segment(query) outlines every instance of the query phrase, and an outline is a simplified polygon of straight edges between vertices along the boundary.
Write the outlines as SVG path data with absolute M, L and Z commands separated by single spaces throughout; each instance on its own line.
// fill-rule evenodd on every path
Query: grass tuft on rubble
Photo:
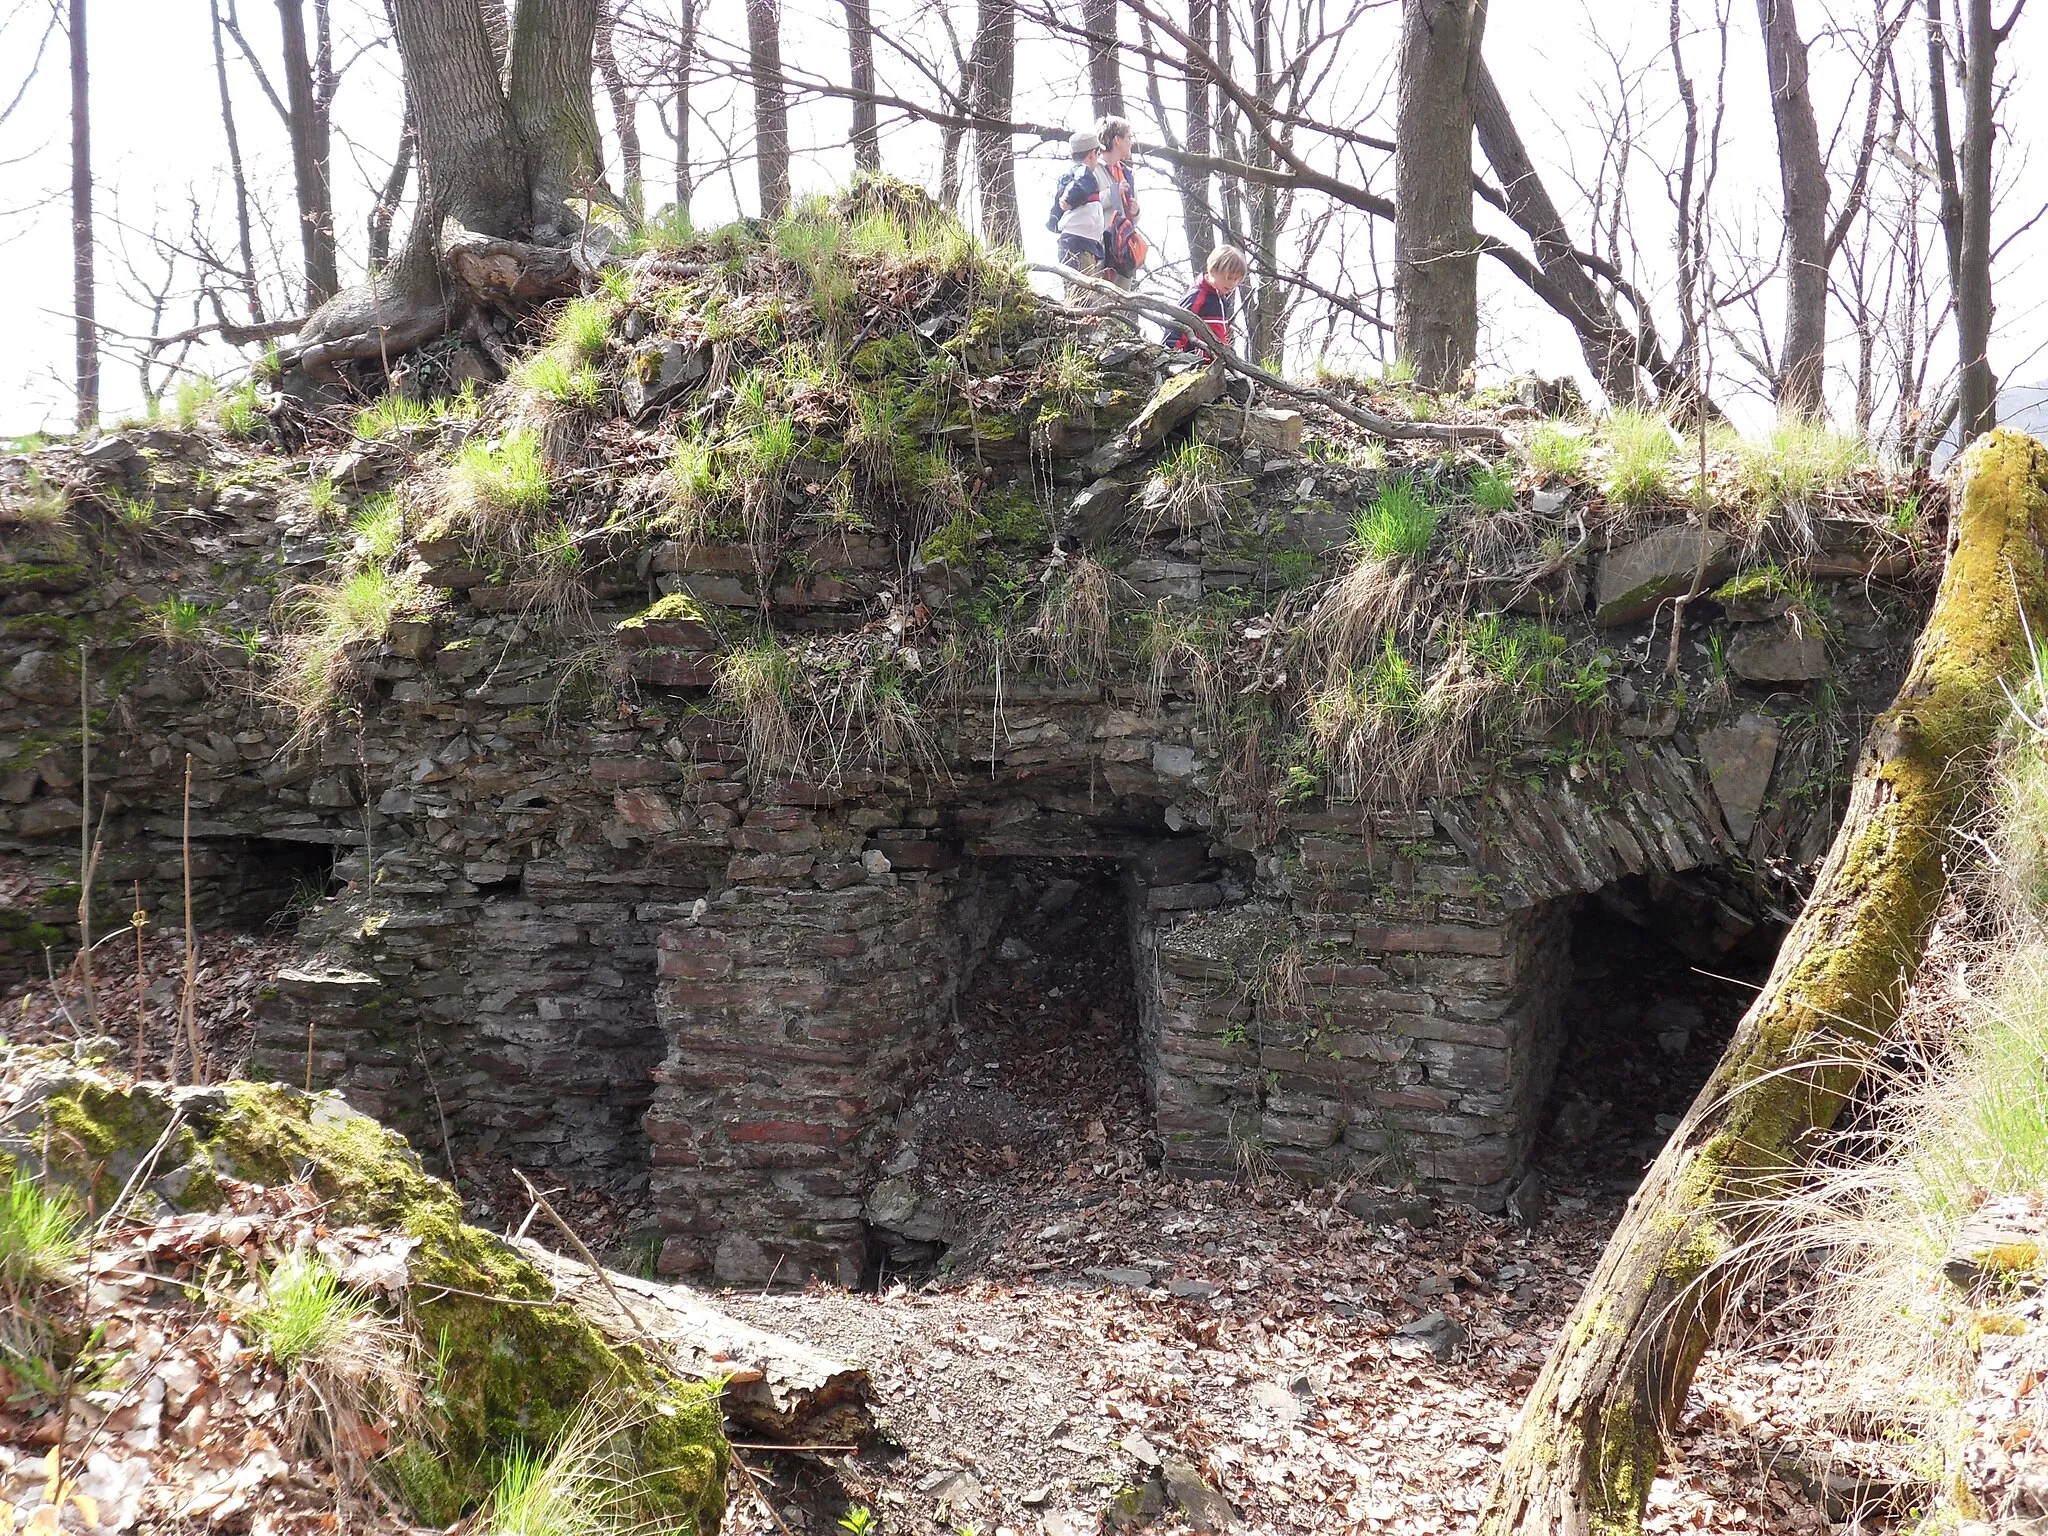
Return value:
M 0 1285 L 14 1305 L 21 1305 L 26 1294 L 67 1276 L 83 1250 L 84 1216 L 75 1199 L 64 1189 L 48 1189 L 24 1169 L 13 1169 L 0 1202 Z

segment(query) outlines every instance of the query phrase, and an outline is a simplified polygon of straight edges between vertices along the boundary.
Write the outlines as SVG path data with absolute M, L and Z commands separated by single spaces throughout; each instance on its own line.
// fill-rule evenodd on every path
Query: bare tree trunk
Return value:
M 675 156 L 675 204 L 678 212 L 687 219 L 693 195 L 694 182 L 690 159 L 690 80 L 697 38 L 697 0 L 681 0 L 680 30 L 675 59 L 675 83 L 672 99 L 674 118 L 671 133 Z
M 1121 59 L 1117 44 L 1118 24 L 1117 0 L 1082 0 L 1082 24 L 1087 35 L 1088 69 L 1092 109 L 1097 119 L 1111 115 L 1122 116 L 1126 113 L 1121 76 Z
M 416 150 L 417 129 L 413 110 L 408 92 L 399 142 L 390 170 L 368 222 L 368 263 L 373 272 L 389 262 L 391 230 L 411 172 Z
M 1199 275 L 1217 241 L 1209 197 L 1209 174 L 1186 161 L 1178 169 L 1177 177 L 1192 268 Z M 1211 110 L 1211 85 L 1202 70 L 1191 63 L 1185 77 L 1185 146 L 1189 156 L 1209 156 L 1212 151 Z M 1210 52 L 1212 43 L 1211 12 L 1212 0 L 1189 0 L 1189 36 L 1203 53 Z
M 1965 38 L 1963 139 L 1961 149 L 1961 237 L 1955 287 L 1957 329 L 1961 374 L 1958 439 L 1964 444 L 1995 426 L 1997 383 L 1987 355 L 1993 317 L 1990 228 L 1993 190 L 1994 96 L 1997 51 L 2007 30 L 1992 25 L 1990 0 L 1963 0 Z
M 612 45 L 617 0 L 600 0 L 594 38 L 594 59 L 612 110 L 620 148 L 624 199 L 636 220 L 644 214 L 644 172 L 642 147 L 638 131 L 636 98 L 624 78 Z
M 1012 113 L 1015 60 L 1015 0 L 977 0 L 977 31 L 973 50 L 971 103 L 974 114 L 983 119 L 1007 123 Z M 983 237 L 993 247 L 1017 247 L 1022 237 L 1011 134 L 1000 129 L 977 127 L 973 135 L 976 173 L 980 193 Z
M 1248 356 L 1254 361 L 1282 372 L 1276 355 L 1283 343 L 1279 334 L 1283 293 L 1279 280 L 1279 188 L 1264 180 L 1252 191 L 1250 211 L 1253 267 L 1257 282 L 1251 296 L 1247 341 Z M 1274 61 L 1275 41 L 1272 0 L 1252 0 L 1251 9 L 1255 94 L 1261 103 L 1274 101 L 1278 84 Z M 1271 169 L 1275 160 L 1263 133 L 1255 133 L 1253 162 L 1262 168 Z
M 509 73 L 509 102 L 514 127 L 524 149 L 533 229 L 562 228 L 562 207 L 568 198 L 609 197 L 603 192 L 601 139 L 590 85 L 600 0 L 522 0 L 514 16 Z
M 235 201 L 236 224 L 243 293 L 251 324 L 264 324 L 265 314 L 255 262 L 246 175 L 242 159 L 227 72 L 218 0 L 209 0 L 211 35 L 224 134 L 226 142 Z
M 81 431 L 96 424 L 99 414 L 99 362 L 95 308 L 95 236 L 90 135 L 90 103 L 86 0 L 69 0 L 68 15 L 71 101 L 72 237 L 73 250 L 76 420 Z
M 1486 14 L 1486 0 L 1402 0 L 1402 28 L 1397 101 L 1395 242 L 1397 347 L 1425 388 L 1444 390 L 1458 388 L 1475 361 L 1477 328 L 1477 239 L 1472 212 L 1473 99 Z
M 881 166 L 876 106 L 874 95 L 876 85 L 873 30 L 869 0 L 842 0 L 847 27 L 851 89 L 854 93 L 852 113 L 852 143 L 857 173 L 877 173 Z
M 302 0 L 276 0 L 281 26 L 288 131 L 291 143 L 299 217 L 307 310 L 312 310 L 339 290 L 339 277 L 329 175 L 329 132 L 317 97 Z
M 1780 411 L 1811 419 L 1822 414 L 1828 292 L 1827 206 L 1829 190 L 1809 84 L 1806 46 L 1799 30 L 1794 0 L 1757 0 L 1778 143 L 1786 269 L 1785 319 L 1775 394 Z
M 778 0 L 745 0 L 749 53 L 749 68 L 755 103 L 757 174 L 761 216 L 765 219 L 778 218 L 787 210 L 790 198 L 790 172 L 786 93 L 781 63 Z
M 1510 217 L 1530 238 L 1539 267 L 1563 294 L 1573 313 L 1571 318 L 1586 362 L 1612 403 L 1631 404 L 1638 398 L 1634 335 L 1619 323 L 1613 309 L 1577 257 L 1563 218 L 1547 191 L 1491 75 L 1481 61 L 1472 104 L 1479 143 L 1499 179 Z
M 2024 676 L 2029 659 L 2021 605 L 2037 630 L 2048 618 L 2048 449 L 2014 432 L 1981 438 L 1968 457 L 1954 550 L 1895 704 L 1872 725 L 1844 819 L 1810 899 L 1728 1049 L 1636 1193 L 1523 1409 L 1479 1527 L 1482 1536 L 1637 1533 L 1667 1432 L 1674 1426 L 1696 1366 L 1715 1333 L 1732 1275 L 1729 1260 L 1756 1218 L 1796 1179 L 1817 1131 L 1831 1126 L 1892 1031 L 1944 894 L 1944 856 L 1982 778 L 1978 771 L 2008 713 L 2002 682 Z
M 303 327 L 292 360 L 299 376 L 321 390 L 342 385 L 337 364 L 368 359 L 388 361 L 461 323 L 477 300 L 459 271 L 443 270 L 439 237 L 445 217 L 484 238 L 558 245 L 575 220 L 564 201 L 573 196 L 615 201 L 602 185 L 598 160 L 599 139 L 591 90 L 597 0 L 521 0 L 502 63 L 483 0 L 393 0 L 392 17 L 416 123 L 421 192 L 408 238 L 392 266 L 322 305 Z M 499 249 L 518 266 L 509 295 L 494 285 L 493 298 L 543 296 L 574 280 L 574 267 L 553 256 L 528 266 L 516 249 Z M 502 264 L 489 281 L 501 284 Z

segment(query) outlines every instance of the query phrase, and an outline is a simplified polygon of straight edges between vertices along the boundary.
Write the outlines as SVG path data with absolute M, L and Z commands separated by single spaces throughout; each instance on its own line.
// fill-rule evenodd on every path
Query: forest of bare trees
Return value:
M 221 338 L 248 351 L 283 337 L 325 379 L 338 362 L 401 351 L 465 318 L 435 259 L 441 217 L 481 236 L 552 241 L 569 228 L 568 198 L 670 220 L 780 214 L 795 197 L 877 168 L 923 180 L 999 246 L 1025 238 L 1072 124 L 1113 112 L 1135 119 L 1154 253 L 1146 285 L 1167 298 L 1219 240 L 1252 253 L 1244 348 L 1256 358 L 1351 367 L 1399 360 L 1433 389 L 1519 368 L 1510 346 L 1484 332 L 1482 311 L 1510 306 L 1575 341 L 1584 375 L 1610 401 L 1722 413 L 1748 398 L 1837 424 L 1910 459 L 1992 423 L 1999 380 L 1992 275 L 2038 212 L 2010 196 L 2024 152 L 2001 121 L 2017 2 L 1998 15 L 1987 0 L 1878 0 L 1830 13 L 1789 0 L 1757 0 L 1753 30 L 1731 0 L 1676 0 L 1633 19 L 1663 36 L 1655 50 L 1594 34 L 1606 75 L 1556 90 L 1488 52 L 1485 5 L 1465 0 L 1086 0 L 1072 7 L 1035 0 L 917 1 L 898 11 L 851 0 L 803 14 L 785 0 L 586 0 L 543 8 L 470 0 L 208 0 L 206 30 L 218 122 L 217 189 L 143 227 L 95 228 L 87 0 L 20 0 L 6 27 L 17 57 L 18 93 L 56 63 L 48 33 L 70 37 L 77 418 L 97 414 L 101 359 L 127 359 L 150 395 L 185 367 L 223 365 Z M 1731 103 L 1770 102 L 1772 185 L 1733 186 Z M 121 324 L 95 310 L 110 262 L 120 268 Z M 1568 122 L 1570 154 L 1533 154 Z M 337 202 L 367 204 L 361 225 L 342 227 Z M 1049 70 L 1072 78 L 1064 93 L 1036 84 Z M 338 187 L 337 141 L 357 187 Z

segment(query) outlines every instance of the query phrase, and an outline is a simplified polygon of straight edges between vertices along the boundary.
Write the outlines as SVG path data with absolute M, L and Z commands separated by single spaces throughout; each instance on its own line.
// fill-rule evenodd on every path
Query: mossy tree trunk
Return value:
M 1953 549 L 1933 610 L 1894 705 L 1873 723 L 1843 822 L 1809 902 L 1719 1065 L 1637 1192 L 1526 1403 L 1480 1525 L 1482 1536 L 1633 1533 L 1695 1368 L 1717 1329 L 1732 1267 L 1722 1262 L 1835 1119 L 1892 1029 L 1942 900 L 1957 819 L 1969 808 L 2007 707 L 2000 680 L 2019 678 L 2028 666 L 2020 605 L 2037 634 L 2048 633 L 2048 453 L 2024 435 L 1994 432 L 1968 454 Z

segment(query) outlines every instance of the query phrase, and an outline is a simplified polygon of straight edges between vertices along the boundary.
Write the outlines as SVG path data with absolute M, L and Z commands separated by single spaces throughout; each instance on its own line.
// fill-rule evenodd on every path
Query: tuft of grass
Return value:
M 435 418 L 431 406 L 410 397 L 393 392 L 385 394 L 356 414 L 352 429 L 359 440 L 372 441 L 431 424 Z
M 169 597 L 148 611 L 146 626 L 149 632 L 166 644 L 187 644 L 197 641 L 204 633 L 205 612 L 198 604 L 176 597 Z
M 560 351 L 550 350 L 534 354 L 517 366 L 512 375 L 514 385 L 554 404 L 588 410 L 596 408 L 602 398 L 603 381 L 596 369 L 589 364 L 568 362 Z
M 373 1312 L 367 1297 L 342 1286 L 334 1270 L 323 1262 L 296 1257 L 285 1260 L 265 1279 L 260 1300 L 241 1315 L 257 1341 L 281 1365 L 288 1368 L 333 1354 L 353 1326 Z
M 244 440 L 254 435 L 262 419 L 259 409 L 259 384 L 252 376 L 219 397 L 216 408 L 216 417 L 224 433 L 232 439 Z
M 297 741 L 311 740 L 323 726 L 337 699 L 355 678 L 348 652 L 353 643 L 384 639 L 395 617 L 424 608 L 428 597 L 415 581 L 374 564 L 364 566 L 334 584 L 315 584 L 299 588 L 286 599 L 277 698 L 295 718 Z
M 571 299 L 556 318 L 552 332 L 552 345 L 571 366 L 590 365 L 601 359 L 610 340 L 612 324 L 611 300 L 608 294 Z
M 1139 658 L 1146 666 L 1143 694 L 1146 713 L 1159 713 L 1169 692 L 1177 690 L 1193 700 L 1204 723 L 1214 727 L 1221 719 L 1228 692 L 1221 659 L 1228 629 L 1212 616 L 1186 612 L 1161 598 L 1144 618 L 1145 626 L 1139 647 Z
M 403 517 L 401 507 L 395 497 L 386 494 L 370 497 L 358 511 L 350 526 L 354 555 L 358 560 L 380 565 L 387 565 L 397 553 L 403 538 Z
M 697 239 L 697 231 L 686 209 L 670 203 L 646 217 L 621 246 L 621 252 L 628 257 L 650 251 L 663 255 L 673 255 L 688 249 Z
M 1248 482 L 1232 474 L 1229 462 L 1213 447 L 1191 440 L 1174 449 L 1161 460 L 1157 473 L 1157 490 L 1147 488 L 1142 531 L 1148 535 L 1169 524 L 1184 530 L 1223 521 L 1232 490 L 1242 489 Z
M 1734 445 L 1736 464 L 1735 489 L 1744 507 L 1764 516 L 1807 505 L 1813 498 L 1844 486 L 1856 470 L 1872 462 L 1866 445 L 1857 438 L 1834 432 L 1822 423 L 1790 419 L 1781 421 L 1761 439 L 1738 439 Z
M 345 1287 L 332 1267 L 317 1257 L 297 1253 L 284 1259 L 263 1277 L 256 1300 L 239 1311 L 239 1320 L 287 1377 L 286 1419 L 309 1449 L 330 1453 L 345 1479 L 353 1477 L 369 1425 L 409 1415 L 419 1406 L 420 1384 L 412 1338 L 401 1324 L 379 1312 L 365 1293 Z
M 761 772 L 774 773 L 790 769 L 798 761 L 802 744 L 792 708 L 801 675 L 794 656 L 771 634 L 730 649 L 719 659 L 716 694 L 739 714 L 748 762 Z
M 634 1527 L 633 1466 L 620 1449 L 630 1428 L 618 1409 L 593 1398 L 544 1450 L 515 1447 L 503 1462 L 487 1508 L 486 1536 L 616 1536 Z
M 18 1307 L 28 1292 L 64 1278 L 83 1250 L 84 1214 L 68 1192 L 46 1190 L 39 1181 L 17 1166 L 0 1198 L 0 1286 Z
M 307 488 L 307 504 L 317 520 L 324 522 L 336 513 L 340 504 L 340 491 L 325 474 L 312 479 Z
M 1038 613 L 1025 636 L 1029 653 L 1056 674 L 1092 679 L 1100 676 L 1108 659 L 1114 611 L 1113 578 L 1099 562 L 1085 554 L 1072 554 L 1046 576 Z
M 196 428 L 203 413 L 218 395 L 218 386 L 211 378 L 196 375 L 179 381 L 172 393 L 172 416 L 180 430 L 190 431 Z
M 1539 423 L 1526 439 L 1525 451 L 1533 468 L 1546 479 L 1575 481 L 1584 477 L 1589 453 L 1589 440 L 1582 430 L 1565 421 L 1551 420 Z
M 1382 483 L 1372 502 L 1353 517 L 1352 540 L 1359 552 L 1372 559 L 1382 561 L 1398 559 L 1419 560 L 1426 554 L 1441 515 L 1412 477 L 1403 477 Z
M 1504 466 L 1486 465 L 1473 474 L 1468 485 L 1467 494 L 1474 507 L 1481 512 L 1498 513 L 1510 510 L 1515 504 L 1514 478 Z
M 1057 415 L 1070 414 L 1093 401 L 1104 385 L 1099 363 L 1091 353 L 1068 337 L 1046 353 L 1035 373 L 1032 387 L 1046 398 L 1046 409 Z
M 1602 428 L 1601 437 L 1608 461 L 1601 488 L 1608 501 L 1629 510 L 1642 510 L 1668 497 L 1671 492 L 1671 470 L 1679 446 L 1668 423 L 1657 414 L 1633 410 L 1613 411 Z
M 449 491 L 456 510 L 481 527 L 503 517 L 526 517 L 545 511 L 549 498 L 548 474 L 539 436 L 531 430 L 517 429 L 495 440 L 473 440 L 464 444 L 449 468 Z
M 133 497 L 121 491 L 112 491 L 105 495 L 104 500 L 122 526 L 138 531 L 151 529 L 156 522 L 157 509 L 153 500 Z

